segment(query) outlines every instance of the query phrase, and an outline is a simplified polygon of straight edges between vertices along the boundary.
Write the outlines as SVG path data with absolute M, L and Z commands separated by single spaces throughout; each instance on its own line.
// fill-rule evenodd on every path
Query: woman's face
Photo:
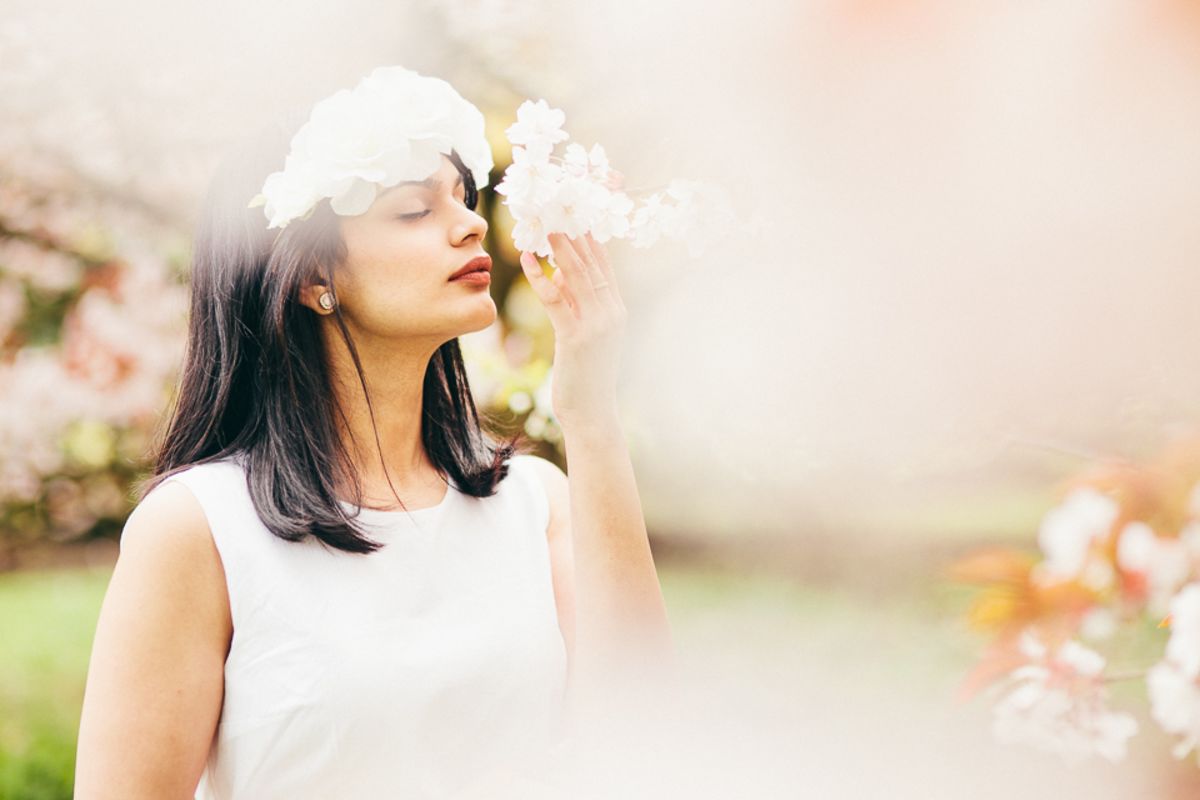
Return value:
M 462 174 L 445 155 L 439 170 L 427 179 L 429 186 L 417 182 L 381 189 L 371 207 L 362 215 L 338 218 L 347 253 L 344 264 L 333 271 L 335 293 L 346 321 L 356 334 L 386 338 L 405 336 L 428 336 L 436 339 L 435 347 L 461 334 L 489 327 L 498 316 L 487 284 L 467 281 L 451 281 L 449 277 L 473 258 L 487 254 L 482 244 L 489 225 L 485 219 L 466 206 Z

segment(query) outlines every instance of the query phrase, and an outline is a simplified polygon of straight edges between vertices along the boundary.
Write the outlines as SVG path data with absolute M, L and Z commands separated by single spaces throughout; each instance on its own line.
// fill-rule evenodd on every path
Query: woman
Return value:
M 281 130 L 223 164 L 210 189 L 195 237 L 188 342 L 177 401 L 145 490 L 123 531 L 120 555 L 100 613 L 81 718 L 76 777 L 76 798 L 240 798 L 496 796 L 506 775 L 555 733 L 559 713 L 604 684 L 607 672 L 669 658 L 669 632 L 630 463 L 615 409 L 617 357 L 625 313 L 606 254 L 591 238 L 550 237 L 558 269 L 550 279 L 527 253 L 521 267 L 556 329 L 553 408 L 563 432 L 571 480 L 552 463 L 486 436 L 475 413 L 456 337 L 492 325 L 497 314 L 486 276 L 458 277 L 465 271 L 491 270 L 476 193 L 492 166 L 479 112 L 443 82 L 393 66 L 318 104 L 287 150 Z

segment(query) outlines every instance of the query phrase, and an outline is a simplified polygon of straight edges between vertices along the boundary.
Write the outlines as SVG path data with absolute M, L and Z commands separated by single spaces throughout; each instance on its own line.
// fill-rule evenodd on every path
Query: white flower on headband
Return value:
M 472 174 L 477 188 L 486 187 L 493 164 L 482 113 L 444 81 L 398 66 L 377 68 L 352 90 L 343 89 L 315 104 L 309 118 L 292 139 L 283 170 L 270 174 L 249 207 L 263 205 L 269 228 L 282 228 L 293 220 L 308 215 L 322 199 L 329 198 L 332 210 L 339 215 L 354 216 L 365 212 L 373 202 L 379 187 L 389 187 L 406 180 L 422 180 L 438 170 L 443 155 L 455 150 Z
M 559 231 L 573 238 L 589 233 L 601 244 L 615 238 L 628 240 L 633 247 L 649 247 L 662 236 L 683 241 L 693 257 L 701 254 L 712 243 L 737 229 L 737 219 L 722 191 L 695 181 L 672 180 L 663 191 L 653 193 L 635 209 L 635 201 L 620 188 L 620 175 L 612 170 L 603 147 L 595 143 L 589 151 L 577 142 L 567 144 L 562 158 L 552 155 L 556 145 L 570 138 L 561 128 L 566 119 L 562 110 L 549 108 L 545 100 L 524 101 L 517 111 L 517 121 L 506 130 L 507 139 L 513 144 L 512 162 L 494 191 L 502 195 L 515 221 L 512 235 L 517 248 L 543 257 L 552 256 L 548 235 Z

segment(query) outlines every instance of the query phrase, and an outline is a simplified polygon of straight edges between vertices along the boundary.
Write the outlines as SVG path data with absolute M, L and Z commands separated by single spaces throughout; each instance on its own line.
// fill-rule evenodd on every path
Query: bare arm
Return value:
M 633 468 L 622 428 L 615 415 L 592 426 L 563 430 L 570 473 L 569 489 L 571 529 L 575 569 L 577 652 L 581 670 L 592 668 L 604 671 L 611 658 L 650 667 L 673 664 L 673 649 L 667 613 L 651 551 Z
M 104 598 L 93 645 L 80 724 L 75 783 L 76 800 L 160 798 L 192 798 L 212 742 L 223 701 L 223 668 L 233 630 L 223 569 L 202 509 L 192 493 L 179 482 L 168 482 L 149 494 L 130 516 L 123 531 L 120 555 Z
M 568 493 L 573 560 L 574 652 L 567 695 L 570 717 L 578 718 L 577 710 L 605 712 L 608 700 L 633 694 L 624 690 L 648 688 L 674 673 L 674 658 L 667 615 L 649 544 L 631 461 L 617 413 L 616 390 L 621 343 L 627 315 L 605 248 L 588 233 L 576 238 L 555 231 L 546 235 L 557 268 L 548 278 L 532 253 L 522 252 L 519 263 L 546 310 L 556 333 L 551 398 L 554 414 L 562 428 L 570 474 Z
M 632 465 L 619 423 L 614 419 L 596 427 L 564 431 L 571 479 L 552 463 L 538 458 L 539 468 L 551 502 L 551 520 L 548 535 L 559 618 L 570 655 L 569 694 L 575 697 L 611 687 L 618 677 L 639 682 L 651 677 L 668 677 L 675 664 L 668 619 L 648 539 Z M 593 698 L 603 705 L 604 697 Z

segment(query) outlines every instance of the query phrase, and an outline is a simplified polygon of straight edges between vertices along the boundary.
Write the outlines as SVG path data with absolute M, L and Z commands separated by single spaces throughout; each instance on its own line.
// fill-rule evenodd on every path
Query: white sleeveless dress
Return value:
M 257 518 L 238 459 L 193 466 L 168 479 L 185 483 L 203 507 L 225 570 L 234 631 L 224 673 L 224 699 L 219 725 L 196 795 L 201 800 L 486 797 L 490 775 L 524 769 L 559 738 L 567 656 L 557 620 L 546 535 L 549 505 L 530 455 L 517 455 L 494 497 L 476 498 L 459 491 L 453 481 L 440 505 L 410 512 L 359 509 L 359 520 L 384 547 L 369 556 L 337 551 L 313 540 L 291 544 L 271 534 Z

